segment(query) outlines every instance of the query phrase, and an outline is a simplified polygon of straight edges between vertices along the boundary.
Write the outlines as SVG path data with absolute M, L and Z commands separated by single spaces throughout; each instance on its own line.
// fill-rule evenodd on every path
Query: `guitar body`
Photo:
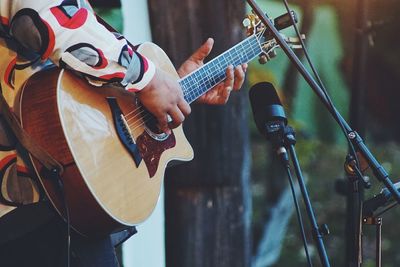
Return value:
M 46 150 L 64 166 L 65 170 L 61 178 L 70 214 L 71 225 L 78 232 L 87 236 L 103 235 L 140 224 L 151 214 L 158 200 L 165 170 L 169 162 L 174 160 L 187 161 L 193 159 L 193 151 L 185 136 L 181 127 L 173 130 L 173 134 L 166 136 L 154 135 L 144 123 L 146 119 L 133 95 L 119 88 L 90 86 L 84 79 L 78 77 L 71 72 L 56 68 L 35 74 L 29 79 L 22 90 L 20 108 L 23 128 Z M 43 167 L 37 160 L 31 157 L 34 168 L 50 200 L 60 215 L 66 218 L 63 197 L 55 179 Z M 154 44 L 147 43 L 139 46 L 139 52 L 153 61 L 157 66 L 175 77 L 179 78 L 171 62 L 163 51 Z

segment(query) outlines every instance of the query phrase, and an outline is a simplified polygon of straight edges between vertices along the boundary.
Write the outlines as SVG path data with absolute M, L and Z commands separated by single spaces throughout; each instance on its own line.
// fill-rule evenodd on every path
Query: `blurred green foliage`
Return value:
M 283 88 L 289 63 L 284 53 L 278 53 L 277 57 L 263 67 L 255 63 L 251 64 L 248 76 L 250 85 L 260 81 L 271 81 L 276 87 L 287 110 L 290 125 L 294 126 L 297 132 L 297 151 L 304 174 L 308 179 L 308 189 L 319 223 L 327 223 L 332 233 L 324 239 L 332 266 L 345 266 L 345 224 L 346 208 L 345 197 L 336 192 L 336 181 L 345 179 L 343 165 L 347 152 L 347 147 L 343 134 L 309 87 L 301 78 L 295 84 L 293 99 L 288 99 L 287 88 Z M 312 58 L 336 106 L 346 119 L 348 115 L 354 43 L 354 27 L 356 16 L 355 1 L 346 2 L 333 0 L 327 1 L 297 0 L 295 8 L 302 17 L 304 8 L 313 7 L 313 24 L 307 35 L 306 43 Z M 384 30 L 370 36 L 374 38 L 375 46 L 369 50 L 368 92 L 381 92 L 382 88 L 377 86 L 382 84 L 387 92 L 394 92 L 400 79 L 400 51 L 397 47 L 397 30 L 400 24 L 400 1 L 370 1 L 370 17 L 376 21 L 385 20 Z M 276 180 L 288 179 L 276 170 L 270 148 L 259 135 L 250 117 L 253 160 L 252 174 L 253 182 L 253 223 L 255 248 L 260 237 L 263 225 L 268 218 L 268 210 L 277 197 L 278 191 L 283 188 Z M 390 107 L 386 108 L 392 112 L 391 122 L 395 121 L 396 104 L 400 99 L 385 93 L 386 98 L 376 98 L 374 94 L 368 93 L 367 105 L 368 115 L 365 119 L 367 127 L 367 145 L 390 173 L 393 180 L 397 182 L 400 171 L 400 146 L 395 142 L 400 136 L 395 135 L 397 125 L 393 126 L 383 124 L 386 120 L 387 113 L 380 112 L 374 101 L 383 100 Z M 400 266 L 400 255 L 396 251 L 400 244 L 400 231 L 397 227 L 400 213 L 400 209 L 394 208 L 383 215 L 383 266 Z M 296 218 L 293 216 L 280 259 L 276 266 L 307 266 Z M 364 235 L 364 266 L 375 266 L 375 228 L 366 225 Z M 271 18 L 285 12 L 281 1 L 265 1 L 258 2 Z M 319 266 L 318 252 L 313 244 L 307 217 L 303 209 L 314 265 Z M 378 193 L 383 186 L 369 173 L 373 187 L 365 193 L 367 199 Z M 371 64 L 378 61 L 379 65 Z
M 94 8 L 95 11 L 97 15 L 104 19 L 113 27 L 117 30 L 122 33 L 123 29 L 123 25 L 122 12 L 120 8 Z

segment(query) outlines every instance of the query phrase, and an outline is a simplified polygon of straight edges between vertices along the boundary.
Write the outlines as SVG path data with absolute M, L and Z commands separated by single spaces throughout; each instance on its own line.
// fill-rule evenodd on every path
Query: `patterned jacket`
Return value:
M 50 65 L 56 65 L 60 67 L 72 69 L 84 77 L 93 85 L 100 86 L 109 83 L 116 83 L 127 90 L 135 92 L 145 87 L 152 78 L 155 72 L 154 64 L 138 53 L 129 45 L 124 37 L 117 33 L 112 33 L 98 23 L 92 9 L 86 0 L 0 0 L 0 82 L 3 94 L 11 108 L 16 110 L 19 90 L 25 81 L 34 73 Z M 18 144 L 0 116 L 0 217 L 21 206 L 38 202 L 42 197 L 41 190 L 34 175 L 28 167 L 29 163 L 24 160 L 23 150 L 18 149 Z

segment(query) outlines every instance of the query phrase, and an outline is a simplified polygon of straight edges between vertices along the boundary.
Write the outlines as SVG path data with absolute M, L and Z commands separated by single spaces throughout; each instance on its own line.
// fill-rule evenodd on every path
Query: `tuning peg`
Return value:
M 272 50 L 268 52 L 261 55 L 260 56 L 258 60 L 261 65 L 265 64 L 273 58 L 277 56 L 277 54 L 275 50 Z
M 299 44 L 295 45 L 293 43 L 290 47 L 293 49 L 302 49 L 303 47 Z
M 268 61 L 268 59 L 266 55 L 264 54 L 262 55 L 260 55 L 259 60 L 258 58 L 259 63 L 263 65 L 267 63 Z
M 274 50 L 272 50 L 268 52 L 267 57 L 268 55 L 268 60 L 270 60 L 275 57 L 277 56 L 277 52 Z
M 247 15 L 246 16 L 242 22 L 243 26 L 247 29 L 247 35 L 249 36 L 260 30 L 257 28 L 260 23 L 260 21 L 256 14 L 252 13 Z
M 300 43 L 300 39 L 297 37 L 287 37 L 285 38 L 287 43 L 296 44 Z M 301 34 L 301 40 L 305 40 L 306 38 L 305 34 Z
M 251 20 L 249 18 L 245 18 L 242 23 L 242 25 L 246 28 L 252 27 L 251 26 Z

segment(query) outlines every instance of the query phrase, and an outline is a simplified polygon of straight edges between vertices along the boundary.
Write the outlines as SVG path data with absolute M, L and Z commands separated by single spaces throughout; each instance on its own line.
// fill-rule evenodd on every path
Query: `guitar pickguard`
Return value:
M 156 174 L 162 153 L 168 149 L 175 147 L 176 143 L 175 137 L 173 133 L 163 140 L 155 140 L 146 130 L 135 140 L 128 128 L 129 126 L 125 123 L 123 114 L 117 102 L 116 98 L 112 97 L 106 97 L 107 101 L 111 109 L 115 128 L 119 138 L 134 160 L 137 168 L 143 160 L 145 162 L 150 178 L 151 178 Z
M 138 137 L 136 142 L 139 148 L 139 150 L 146 165 L 150 178 L 151 178 L 156 174 L 161 156 L 163 152 L 171 148 L 175 147 L 176 141 L 174 133 L 168 136 L 168 138 L 163 141 L 158 141 L 152 138 L 146 131 Z

